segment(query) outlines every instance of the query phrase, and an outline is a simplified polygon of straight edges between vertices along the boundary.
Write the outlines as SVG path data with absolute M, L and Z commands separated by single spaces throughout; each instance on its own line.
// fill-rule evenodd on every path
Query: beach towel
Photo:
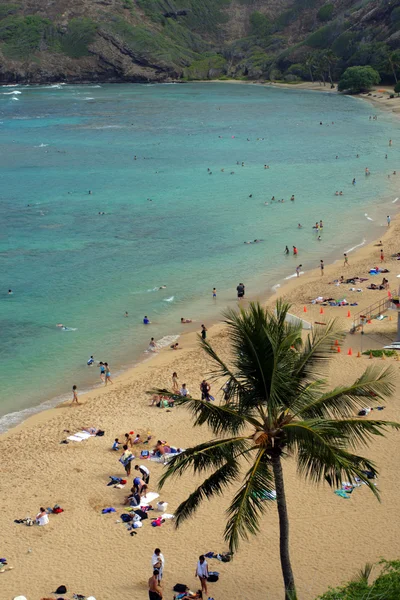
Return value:
M 73 441 L 80 442 L 90 437 L 94 437 L 89 433 L 85 431 L 80 431 L 68 437 L 67 439 Z
M 148 492 L 146 495 L 141 498 L 140 505 L 143 506 L 149 505 L 152 502 L 159 497 L 159 494 L 158 494 L 154 492 Z
M 334 493 L 339 496 L 343 498 L 345 498 L 349 499 L 350 497 L 350 495 L 346 492 L 343 490 L 336 490 Z

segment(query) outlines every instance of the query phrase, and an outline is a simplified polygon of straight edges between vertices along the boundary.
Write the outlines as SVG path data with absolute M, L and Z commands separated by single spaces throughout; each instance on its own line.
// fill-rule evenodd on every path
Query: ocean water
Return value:
M 70 394 L 73 383 L 82 390 L 99 383 L 98 369 L 85 366 L 89 355 L 110 363 L 113 375 L 143 359 L 151 335 L 167 344 L 186 329 L 180 325 L 180 316 L 196 319 L 195 328 L 216 319 L 228 302 L 234 303 L 236 284 L 243 280 L 250 296 L 266 292 L 292 274 L 299 262 L 305 270 L 318 266 L 321 257 L 327 262 L 374 237 L 386 226 L 386 215 L 395 212 L 396 176 L 388 177 L 399 165 L 400 135 L 389 114 L 379 113 L 377 121 L 368 118 L 377 111 L 364 101 L 342 96 L 268 87 L 210 84 L 173 85 L 24 86 L 0 88 L 0 353 L 3 375 L 0 390 L 0 429 L 8 427 L 34 408 Z M 323 240 L 318 242 L 311 225 L 323 218 Z M 299 257 L 284 256 L 285 245 L 298 247 Z M 153 321 L 149 327 L 141 323 L 145 313 Z M 55 324 L 62 323 L 73 331 L 61 331 Z M 242 243 L 256 238 L 264 241 L 256 244 Z M 216 302 L 212 297 L 212 287 L 219 291 Z M 272 195 L 285 203 L 270 203 Z M 334 190 L 343 190 L 343 197 L 335 197 Z M 363 172 L 367 166 L 372 174 L 367 178 Z

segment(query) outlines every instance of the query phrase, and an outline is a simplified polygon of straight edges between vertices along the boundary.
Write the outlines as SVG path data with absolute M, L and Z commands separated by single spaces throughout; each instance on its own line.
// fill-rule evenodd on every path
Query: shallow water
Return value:
M 0 397 L 0 415 L 25 409 L 68 393 L 75 382 L 82 389 L 98 381 L 97 369 L 85 367 L 89 356 L 110 362 L 113 374 L 143 358 L 150 336 L 157 339 L 181 333 L 180 316 L 190 316 L 200 323 L 214 318 L 235 295 L 236 284 L 243 280 L 252 295 L 264 291 L 293 274 L 298 262 L 307 270 L 379 235 L 386 223 L 386 215 L 396 207 L 387 174 L 398 168 L 400 137 L 389 114 L 380 113 L 377 121 L 368 120 L 373 110 L 366 102 L 332 94 L 228 84 L 125 85 L 0 88 L 1 215 L 0 236 L 0 349 L 3 373 Z M 325 224 L 320 243 L 311 226 L 321 218 Z M 285 245 L 299 247 L 299 258 L 284 255 Z M 141 321 L 146 313 L 154 323 L 146 328 Z M 63 323 L 75 331 L 61 331 L 55 324 Z M 243 245 L 243 241 L 262 239 L 260 244 Z M 286 202 L 264 204 L 273 196 Z M 218 287 L 218 300 L 212 300 L 212 287 Z M 11 422 L 8 417 L 0 422 L 1 429 Z M 336 189 L 344 191 L 343 198 L 333 195 Z M 370 178 L 364 175 L 365 166 L 371 170 Z

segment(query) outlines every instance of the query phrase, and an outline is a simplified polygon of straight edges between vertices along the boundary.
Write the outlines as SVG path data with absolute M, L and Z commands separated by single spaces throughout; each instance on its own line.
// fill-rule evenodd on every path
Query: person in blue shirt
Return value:
M 94 360 L 93 355 L 91 355 L 87 362 L 87 365 L 90 366 L 94 364 Z
M 121 443 L 122 442 L 119 442 L 118 438 L 116 438 L 112 446 L 112 450 L 116 451 L 117 450 L 118 450 Z
M 146 325 L 151 323 L 147 316 L 146 315 L 143 319 L 143 324 L 145 324 Z

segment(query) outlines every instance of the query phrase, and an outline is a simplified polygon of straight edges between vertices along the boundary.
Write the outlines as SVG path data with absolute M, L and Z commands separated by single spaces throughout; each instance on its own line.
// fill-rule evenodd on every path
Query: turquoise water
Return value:
M 0 397 L 0 415 L 19 412 L 68 393 L 75 382 L 81 390 L 97 382 L 98 372 L 85 366 L 89 356 L 108 361 L 114 374 L 143 358 L 151 335 L 157 339 L 182 333 L 180 317 L 193 317 L 199 324 L 212 321 L 234 296 L 238 281 L 246 282 L 249 295 L 264 292 L 293 273 L 298 262 L 308 270 L 377 235 L 396 205 L 387 175 L 398 167 L 400 134 L 393 130 L 391 116 L 380 112 L 377 122 L 368 120 L 373 109 L 365 102 L 337 95 L 226 84 L 92 86 L 0 87 L 1 216 L 0 237 L 0 353 L 3 373 Z M 324 219 L 323 241 L 318 242 L 311 228 L 318 219 Z M 283 255 L 285 244 L 299 247 L 299 259 Z M 0 422 L 3 428 L 20 417 L 14 414 Z M 141 321 L 146 313 L 154 323 L 146 328 Z M 286 202 L 265 205 L 272 195 Z M 264 239 L 261 244 L 243 245 L 244 240 Z M 75 331 L 60 331 L 55 324 L 62 323 Z M 212 299 L 212 287 L 218 288 L 217 302 Z M 344 197 L 334 197 L 336 189 L 344 191 Z M 365 166 L 371 170 L 371 177 L 364 177 Z M 168 289 L 152 291 L 163 284 Z

